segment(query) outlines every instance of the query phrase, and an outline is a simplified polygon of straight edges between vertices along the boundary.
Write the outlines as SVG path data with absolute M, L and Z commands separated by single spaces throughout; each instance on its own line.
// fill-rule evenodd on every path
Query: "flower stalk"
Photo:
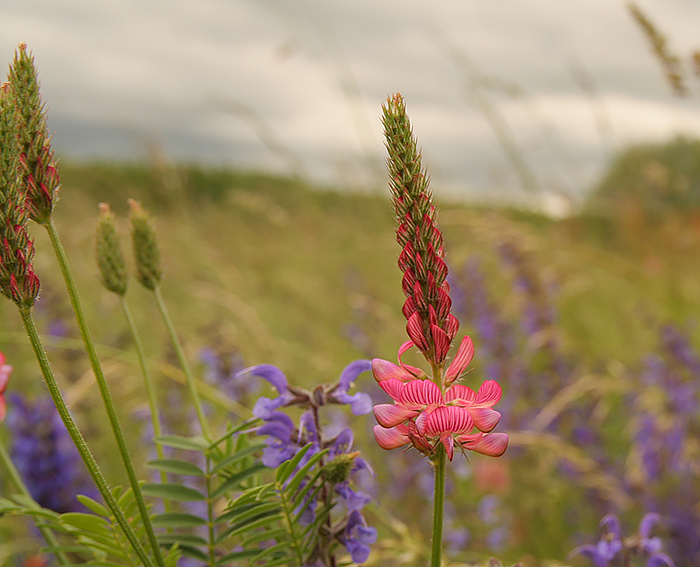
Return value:
M 211 439 L 211 432 L 203 408 L 200 396 L 192 373 L 181 343 L 160 290 L 160 283 L 162 276 L 162 269 L 160 263 L 160 255 L 154 228 L 149 215 L 137 201 L 129 199 L 132 242 L 137 271 L 137 278 L 144 287 L 154 293 L 159 310 L 165 323 L 179 363 L 184 374 L 202 432 L 206 438 Z

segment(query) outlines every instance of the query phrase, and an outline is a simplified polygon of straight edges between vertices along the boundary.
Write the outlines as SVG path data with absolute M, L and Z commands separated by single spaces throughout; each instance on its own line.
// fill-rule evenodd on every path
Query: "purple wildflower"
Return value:
M 376 542 L 377 538 L 377 532 L 376 528 L 368 527 L 364 518 L 360 511 L 354 511 L 350 512 L 342 539 L 351 556 L 352 560 L 356 563 L 363 563 L 368 559 L 370 551 L 370 545 Z
M 600 525 L 604 530 L 602 537 L 596 544 L 589 544 L 580 546 L 573 550 L 570 555 L 582 554 L 593 561 L 595 567 L 608 567 L 609 564 L 623 548 L 623 543 L 621 539 L 620 524 L 616 516 L 612 515 L 607 515 L 601 520 Z

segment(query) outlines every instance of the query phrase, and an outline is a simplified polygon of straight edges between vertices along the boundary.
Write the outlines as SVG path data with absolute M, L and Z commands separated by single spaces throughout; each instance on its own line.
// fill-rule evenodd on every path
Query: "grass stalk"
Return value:
M 162 436 L 162 428 L 158 411 L 157 398 L 154 384 L 147 366 L 143 345 L 132 315 L 125 297 L 121 295 L 121 306 L 129 327 L 135 347 L 144 382 L 154 435 L 156 438 Z M 164 459 L 164 453 L 162 445 L 156 443 L 156 448 L 158 459 Z M 160 471 L 161 482 L 166 483 L 168 479 L 166 471 Z
M 164 320 L 179 362 L 185 376 L 187 386 L 190 392 L 201 429 L 204 436 L 209 440 L 211 439 L 211 433 L 203 409 L 200 397 L 188 362 L 184 353 L 183 348 L 169 314 L 159 286 L 157 286 L 153 289 L 160 312 Z
M 114 403 L 91 337 L 64 249 L 52 219 L 44 225 L 48 233 L 60 266 L 86 352 L 89 358 L 117 445 L 125 469 L 129 480 L 149 542 L 159 567 L 165 567 L 163 556 L 155 535 L 148 511 L 117 415 Z

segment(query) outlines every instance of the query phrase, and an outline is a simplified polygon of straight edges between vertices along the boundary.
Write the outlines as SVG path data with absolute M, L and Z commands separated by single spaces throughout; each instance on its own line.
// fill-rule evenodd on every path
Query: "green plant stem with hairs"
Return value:
M 434 494 L 433 520 L 431 550 L 431 567 L 440 567 L 442 554 L 442 539 L 445 491 L 446 465 L 446 452 L 441 443 L 437 447 L 437 455 L 434 464 L 435 471 Z
M 144 567 L 154 567 L 153 561 L 146 553 L 114 497 L 106 480 L 103 475 L 82 434 L 71 416 L 60 389 L 51 369 L 49 361 L 38 334 L 31 312 L 31 308 L 25 307 L 19 307 L 21 318 L 38 362 L 45 382 L 59 414 L 69 434 L 107 506 L 110 510 L 134 550 L 142 562 Z
M 117 445 L 123 463 L 136 501 L 149 542 L 159 567 L 165 567 L 163 556 L 155 535 L 148 511 L 117 415 L 114 403 L 91 337 L 64 249 L 52 219 L 42 225 L 48 233 L 62 272 L 86 352 L 91 364 Z
M 35 502 L 20 474 L 11 459 L 4 445 L 4 443 L 0 442 L 0 458 L 7 474 L 15 485 L 16 489 L 27 499 Z M 43 520 L 37 519 L 35 523 L 49 547 L 56 549 L 59 544 L 48 524 Z M 53 553 L 60 566 L 66 566 L 72 563 L 63 551 L 54 551 Z
M 127 302 L 123 294 L 120 299 L 123 312 L 128 324 L 136 350 L 140 368 L 143 376 L 145 388 L 151 416 L 151 421 L 155 438 L 159 437 L 163 434 L 159 416 L 155 388 L 148 369 L 140 336 Z M 156 443 L 156 448 L 158 459 L 164 459 L 164 453 L 163 448 L 160 444 Z M 167 483 L 167 473 L 164 471 L 160 471 L 161 482 Z
M 200 397 L 188 362 L 187 361 L 183 348 L 171 319 L 164 300 L 160 291 L 160 286 L 156 285 L 153 289 L 160 312 L 164 320 L 179 362 L 185 376 L 187 386 L 190 392 L 201 429 L 203 434 L 207 439 L 211 440 L 211 433 L 203 409 Z
M 433 522 L 431 548 L 431 567 L 440 567 L 442 554 L 442 539 L 446 473 L 446 450 L 440 442 L 437 446 L 437 454 L 433 462 L 435 479 L 434 479 Z M 441 391 L 445 392 L 443 367 L 431 361 L 432 370 L 434 379 Z

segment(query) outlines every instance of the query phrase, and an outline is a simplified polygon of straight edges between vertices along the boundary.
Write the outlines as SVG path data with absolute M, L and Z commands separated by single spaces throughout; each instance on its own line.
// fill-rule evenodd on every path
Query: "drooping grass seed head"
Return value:
M 100 216 L 96 231 L 95 245 L 97 262 L 102 283 L 108 290 L 121 296 L 126 293 L 128 277 L 124 258 L 122 254 L 119 237 L 115 223 L 115 216 L 108 204 L 102 202 L 99 206 Z
M 137 272 L 137 277 L 140 283 L 150 290 L 155 290 L 159 285 L 162 275 L 160 256 L 155 231 L 150 216 L 137 201 L 129 198 L 132 243 Z
M 18 305 L 25 307 L 32 307 L 38 295 L 40 286 L 38 278 L 34 272 L 32 262 L 34 251 L 33 242 L 25 228 L 29 217 L 25 194 L 22 188 L 20 166 L 20 153 L 18 133 L 19 118 L 17 110 L 13 103 L 10 85 L 6 82 L 0 88 L 0 292 Z
M 407 320 L 407 332 L 411 340 L 427 359 L 439 365 L 443 364 L 459 326 L 457 319 L 450 313 L 451 307 L 447 277 L 448 269 L 444 259 L 443 236 L 437 225 L 437 214 L 429 187 L 429 178 L 421 163 L 421 157 L 401 95 L 395 94 L 389 98 L 384 106 L 382 119 L 385 135 L 385 143 L 388 153 L 387 164 L 392 202 L 397 223 L 396 236 L 402 250 L 397 263 L 403 272 L 402 285 L 406 300 L 402 311 Z
M 41 224 L 49 223 L 60 185 L 60 178 L 51 143 L 52 139 L 48 132 L 46 117 L 46 109 L 41 97 L 39 80 L 33 57 L 24 44 L 20 43 L 10 68 L 8 79 L 11 86 L 12 99 L 18 113 L 19 159 L 21 165 L 23 189 L 26 193 L 30 218 Z

